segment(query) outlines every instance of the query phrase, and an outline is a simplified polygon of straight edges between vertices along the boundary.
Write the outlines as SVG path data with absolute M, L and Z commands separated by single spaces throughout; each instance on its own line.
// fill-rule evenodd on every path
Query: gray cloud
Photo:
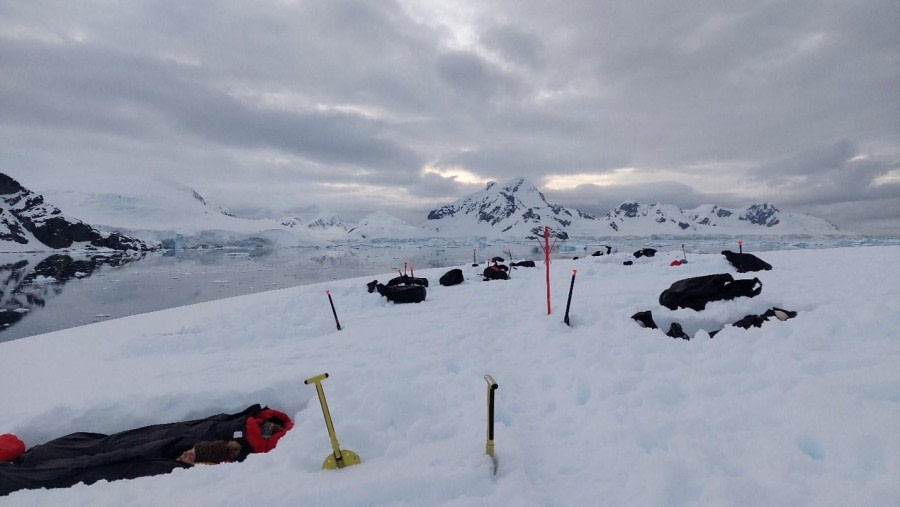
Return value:
M 252 214 L 319 209 L 357 215 L 380 207 L 411 218 L 482 186 L 423 172 L 424 166 L 468 170 L 481 178 L 501 181 L 522 175 L 539 184 L 546 174 L 612 174 L 621 167 L 635 167 L 649 179 L 544 193 L 564 204 L 601 212 L 627 198 L 672 203 L 688 209 L 707 202 L 736 206 L 762 201 L 875 230 L 900 226 L 898 180 L 900 168 L 900 33 L 896 29 L 900 5 L 892 0 L 759 2 L 738 5 L 696 0 L 686 2 L 495 2 L 469 5 L 464 13 L 436 11 L 434 3 L 412 0 L 373 3 L 349 0 L 244 3 L 152 1 L 103 5 L 55 0 L 0 2 L 0 135 L 4 141 L 0 170 L 36 187 L 65 187 L 67 178 L 91 179 L 138 170 L 185 182 L 225 206 Z

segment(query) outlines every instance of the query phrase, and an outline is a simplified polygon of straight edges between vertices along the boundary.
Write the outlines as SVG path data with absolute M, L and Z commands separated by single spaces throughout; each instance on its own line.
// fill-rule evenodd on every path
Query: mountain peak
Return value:
M 451 236 L 479 234 L 487 234 L 524 237 L 537 236 L 544 226 L 550 226 L 554 231 L 555 236 L 563 238 L 567 237 L 566 229 L 572 227 L 574 222 L 581 223 L 594 217 L 576 210 L 570 210 L 559 205 L 548 203 L 545 197 L 533 184 L 523 177 L 516 177 L 502 186 L 490 181 L 484 190 L 471 194 L 455 202 L 433 210 L 428 214 L 429 228 L 438 233 Z

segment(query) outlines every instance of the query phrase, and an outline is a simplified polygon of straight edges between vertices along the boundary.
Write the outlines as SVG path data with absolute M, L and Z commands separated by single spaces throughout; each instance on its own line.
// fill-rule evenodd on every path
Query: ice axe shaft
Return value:
M 572 275 L 567 301 L 566 309 L 564 319 L 564 324 L 571 326 L 569 317 L 569 313 L 574 285 L 575 279 L 577 272 L 576 268 L 572 270 Z
M 327 372 L 305 380 L 304 383 L 308 385 L 314 382 L 323 413 L 333 451 L 333 454 L 327 457 L 324 462 L 322 468 L 327 469 L 342 468 L 362 462 L 357 454 L 347 450 L 341 450 L 335 433 L 330 413 L 327 404 L 321 382 L 330 376 Z
M 330 292 L 330 290 L 326 290 L 326 293 L 328 297 L 335 321 L 337 329 L 339 332 L 342 328 L 339 322 L 338 317 L 336 313 L 335 307 Z
M 485 375 L 485 379 L 487 383 L 487 427 L 486 450 L 486 454 L 491 457 L 493 464 L 493 473 L 496 475 L 498 463 L 494 454 L 494 404 L 495 392 L 498 387 L 498 385 L 491 375 Z

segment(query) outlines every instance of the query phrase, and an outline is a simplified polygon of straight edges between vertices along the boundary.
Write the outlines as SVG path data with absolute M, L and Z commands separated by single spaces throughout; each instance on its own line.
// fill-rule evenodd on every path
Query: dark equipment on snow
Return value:
M 323 462 L 322 469 L 338 469 L 361 463 L 361 459 L 355 452 L 345 449 L 340 449 L 331 418 L 321 383 L 323 380 L 329 377 L 328 373 L 324 373 L 305 380 L 304 383 L 308 385 L 314 382 L 325 420 L 333 451 Z
M 418 303 L 426 299 L 427 292 L 426 287 L 419 285 L 403 285 L 387 286 L 378 282 L 376 279 L 366 285 L 370 294 L 376 291 L 390 301 L 397 303 Z
M 708 302 L 723 300 L 729 300 L 744 296 L 753 297 L 760 294 L 763 285 L 758 278 L 735 280 L 729 273 L 709 275 L 685 279 L 677 281 L 659 295 L 659 304 L 673 310 L 680 308 L 690 308 L 698 311 L 703 310 Z
M 673 338 L 680 338 L 686 340 L 690 340 L 690 336 L 687 335 L 683 330 L 680 324 L 676 322 L 672 322 L 666 335 Z
M 748 315 L 733 323 L 732 326 L 747 329 L 751 327 L 756 327 L 758 328 L 772 316 L 781 321 L 796 317 L 797 313 L 798 312 L 781 309 L 781 308 L 774 307 L 759 315 Z
M 402 274 L 399 276 L 391 279 L 386 285 L 390 287 L 401 285 L 420 285 L 428 288 L 429 283 L 427 279 L 404 274 Z
M 638 322 L 641 327 L 653 329 L 659 328 L 653 320 L 651 311 L 642 311 L 638 312 L 631 316 L 632 319 Z
M 574 284 L 577 272 L 574 268 L 572 271 L 572 276 L 568 295 L 566 308 L 564 316 L 564 323 L 569 326 L 571 326 L 569 316 L 570 307 L 571 303 Z
M 486 267 L 483 271 L 484 281 L 495 280 L 508 280 L 509 276 L 507 272 L 508 268 L 503 265 L 495 265 L 497 264 Z
M 654 257 L 658 250 L 651 248 L 644 248 L 634 252 L 633 255 L 634 257 L 639 258 L 643 256 L 646 257 Z
M 771 270 L 772 266 L 754 255 L 747 253 L 735 253 L 729 250 L 725 250 L 721 252 L 725 257 L 737 270 L 740 273 L 751 271 L 756 271 Z
M 451 286 L 461 284 L 464 280 L 464 276 L 462 270 L 458 268 L 450 270 L 440 277 L 439 282 L 440 286 Z
M 524 260 L 526 261 L 513 262 L 509 265 L 512 267 L 536 267 L 535 261 L 531 260 Z
M 342 329 L 337 316 L 336 311 L 330 292 L 330 290 L 326 290 L 326 293 L 328 297 L 331 308 L 333 313 L 336 326 L 339 331 Z

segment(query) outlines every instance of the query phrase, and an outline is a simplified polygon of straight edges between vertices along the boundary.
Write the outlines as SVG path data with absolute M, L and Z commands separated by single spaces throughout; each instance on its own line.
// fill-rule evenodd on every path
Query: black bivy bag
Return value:
M 729 274 L 725 273 L 690 278 L 677 281 L 659 295 L 659 304 L 673 310 L 680 308 L 690 308 L 698 311 L 703 310 L 708 302 L 723 300 L 730 300 L 741 296 L 753 297 L 761 293 L 762 284 L 759 278 L 736 280 Z
M 725 257 L 737 270 L 740 273 L 751 271 L 756 271 L 771 270 L 772 266 L 754 255 L 747 253 L 736 253 L 729 250 L 726 250 L 721 252 Z
M 456 269 L 452 269 L 440 277 L 439 282 L 441 286 L 450 286 L 459 284 L 464 281 L 464 276 L 462 270 L 458 268 L 454 268 Z
M 392 287 L 400 285 L 420 285 L 428 288 L 429 284 L 427 278 L 416 277 L 404 274 L 393 278 L 386 284 L 388 287 Z

